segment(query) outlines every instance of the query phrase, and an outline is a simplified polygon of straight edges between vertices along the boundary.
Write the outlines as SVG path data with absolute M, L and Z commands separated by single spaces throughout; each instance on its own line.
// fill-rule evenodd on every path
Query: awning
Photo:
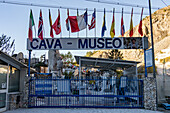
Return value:
M 139 63 L 141 62 L 132 61 L 122 60 L 114 59 L 116 60 L 101 58 L 86 57 L 80 56 L 75 56 L 75 57 L 77 64 L 81 65 L 81 67 L 94 68 L 96 68 L 106 70 L 113 70 L 121 68 L 122 69 L 129 68 L 135 66 Z

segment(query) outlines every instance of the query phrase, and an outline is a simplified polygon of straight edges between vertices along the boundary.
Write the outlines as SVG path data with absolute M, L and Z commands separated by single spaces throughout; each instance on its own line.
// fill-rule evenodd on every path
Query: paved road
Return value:
M 3 112 L 6 113 L 165 113 L 160 111 L 155 111 L 140 109 L 90 109 L 86 108 L 82 109 L 66 109 L 62 108 L 64 109 L 50 108 L 34 108 L 30 109 L 20 109 L 9 111 Z M 167 111 L 166 113 L 168 113 Z

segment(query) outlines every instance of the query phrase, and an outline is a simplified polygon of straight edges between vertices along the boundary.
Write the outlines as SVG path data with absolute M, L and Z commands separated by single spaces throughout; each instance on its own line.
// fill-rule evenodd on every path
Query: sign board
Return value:
M 146 61 L 146 65 L 145 63 L 146 67 L 152 67 L 153 63 L 152 65 L 152 49 L 149 49 L 145 51 Z
M 87 50 L 96 49 L 94 50 L 103 49 L 146 49 L 148 48 L 148 44 L 144 42 L 148 42 L 148 38 L 146 37 L 118 37 L 112 38 L 108 37 L 110 38 L 45 38 L 42 40 L 38 38 L 34 38 L 32 42 L 28 39 L 27 40 L 27 50 L 51 50 L 49 49 L 58 50 Z
M 6 83 L 2 83 L 1 86 L 2 89 L 6 89 L 6 85 L 8 85 Z
M 52 80 L 50 79 L 46 79 L 42 80 L 38 79 L 40 80 L 36 79 L 35 82 L 35 95 L 52 95 Z

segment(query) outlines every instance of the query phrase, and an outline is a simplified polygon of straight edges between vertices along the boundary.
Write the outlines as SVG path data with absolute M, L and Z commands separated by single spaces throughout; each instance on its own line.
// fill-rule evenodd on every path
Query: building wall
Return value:
M 25 82 L 25 78 L 27 74 L 27 68 L 21 68 L 20 71 L 20 81 L 19 85 L 20 83 L 19 88 L 19 92 L 9 93 L 7 99 L 8 97 L 7 110 L 13 110 L 18 108 L 23 107 L 24 102 L 25 104 L 24 97 L 25 93 L 24 92 L 25 84 L 24 86 Z
M 24 85 L 25 77 L 27 74 L 27 68 L 21 68 L 20 73 L 20 91 L 21 93 L 24 89 Z

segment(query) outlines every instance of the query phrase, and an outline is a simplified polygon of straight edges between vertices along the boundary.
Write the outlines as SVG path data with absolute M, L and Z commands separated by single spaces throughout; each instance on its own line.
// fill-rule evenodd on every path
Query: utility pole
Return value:
M 152 22 L 151 9 L 151 5 L 150 0 L 149 1 L 149 7 L 150 21 L 150 25 L 151 37 L 152 51 L 152 58 L 153 72 L 153 77 L 156 78 L 156 72 L 155 67 L 155 63 L 154 50 L 154 46 L 153 35 Z
M 152 60 L 153 72 L 153 76 L 155 79 L 156 95 L 156 109 L 158 106 L 158 100 L 157 87 L 156 73 L 155 67 L 155 63 L 154 50 L 154 46 L 153 35 L 152 22 L 151 9 L 151 5 L 150 0 L 149 1 L 149 7 L 150 21 L 150 25 L 151 37 L 152 51 Z

